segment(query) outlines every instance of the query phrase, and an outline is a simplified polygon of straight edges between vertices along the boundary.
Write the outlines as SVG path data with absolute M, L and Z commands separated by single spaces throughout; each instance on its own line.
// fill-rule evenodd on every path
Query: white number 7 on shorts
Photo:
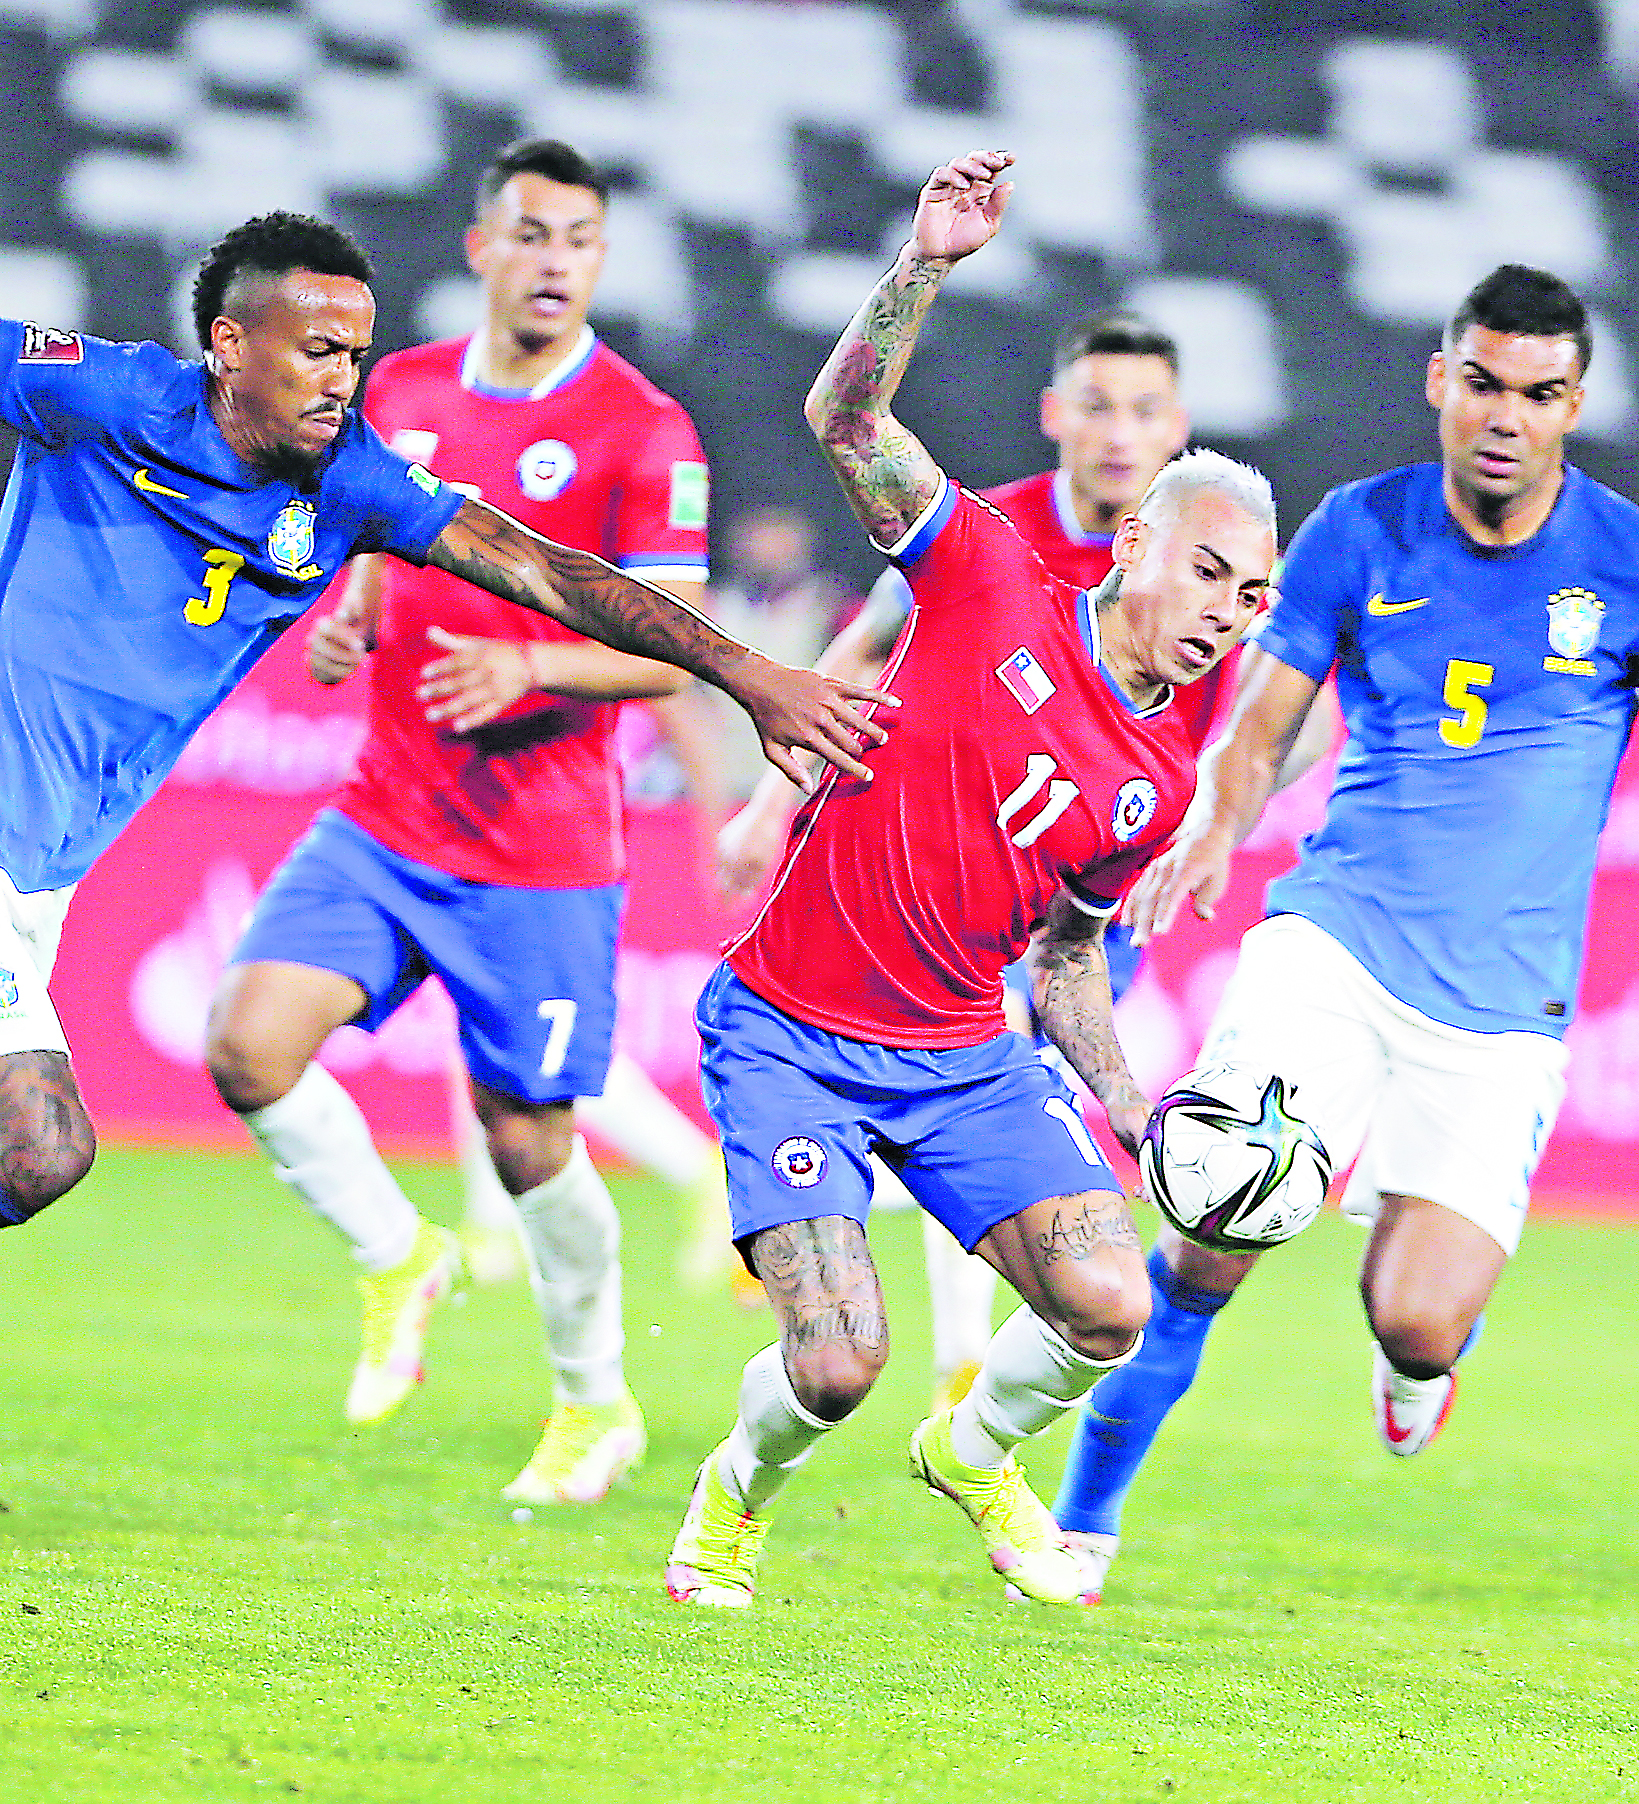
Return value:
M 538 1016 L 549 1024 L 539 1073 L 547 1078 L 557 1075 L 562 1068 L 568 1053 L 578 1009 L 577 1003 L 572 999 L 553 999 L 540 1002 L 538 1006 Z

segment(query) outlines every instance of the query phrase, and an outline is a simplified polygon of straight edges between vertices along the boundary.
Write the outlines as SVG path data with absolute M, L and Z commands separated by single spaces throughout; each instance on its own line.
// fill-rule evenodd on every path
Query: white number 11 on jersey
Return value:
M 996 817 L 997 825 L 1005 835 L 1013 821 L 1047 785 L 1047 795 L 1041 807 L 1010 837 L 1011 843 L 1022 849 L 1030 847 L 1050 825 L 1058 819 L 1078 796 L 1078 786 L 1068 779 L 1053 777 L 1057 761 L 1046 753 L 1035 753 L 1027 756 L 1025 779 L 1003 801 Z

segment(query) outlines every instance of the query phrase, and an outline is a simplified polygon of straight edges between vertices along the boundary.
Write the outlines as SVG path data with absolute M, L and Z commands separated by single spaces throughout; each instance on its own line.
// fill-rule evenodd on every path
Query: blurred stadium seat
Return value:
M 1487 23 L 1452 0 L 1110 0 L 1104 4 L 921 0 L 875 5 L 765 0 L 283 0 L 160 8 L 141 0 L 0 0 L 8 158 L 0 189 L 0 308 L 118 336 L 162 335 L 186 344 L 186 275 L 202 246 L 239 218 L 275 205 L 326 212 L 358 230 L 382 264 L 380 345 L 461 328 L 471 303 L 458 246 L 474 172 L 493 144 L 522 130 L 567 136 L 617 173 L 602 328 L 690 405 L 709 443 L 725 514 L 758 499 L 798 501 L 822 517 L 828 559 L 864 579 L 869 562 L 806 441 L 799 402 L 825 348 L 901 235 L 916 186 L 938 157 L 980 142 L 1008 145 L 1020 158 L 1013 230 L 995 250 L 963 269 L 907 382 L 906 410 L 950 468 L 975 483 L 1002 480 L 1042 461 L 1033 400 L 1057 325 L 1074 312 L 1130 300 L 1180 337 L 1197 434 L 1265 465 L 1293 522 L 1328 484 L 1429 449 L 1419 374 L 1442 315 L 1477 274 L 1505 257 L 1545 263 L 1588 293 L 1601 330 L 1580 461 L 1617 485 L 1636 428 L 1629 324 L 1636 132 L 1629 85 L 1639 73 L 1639 0 L 1523 6 Z

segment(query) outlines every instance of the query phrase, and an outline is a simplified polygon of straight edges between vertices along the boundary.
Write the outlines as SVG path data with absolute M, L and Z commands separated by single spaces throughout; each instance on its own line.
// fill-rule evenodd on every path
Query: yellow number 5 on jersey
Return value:
M 222 548 L 212 548 L 205 551 L 204 596 L 189 598 L 184 609 L 185 619 L 192 625 L 208 627 L 218 622 L 224 614 L 231 584 L 246 560 L 242 555 Z
M 1495 679 L 1494 666 L 1461 659 L 1448 661 L 1443 692 L 1446 704 L 1458 710 L 1458 718 L 1441 718 L 1438 733 L 1445 744 L 1458 749 L 1472 748 L 1481 739 L 1488 713 L 1487 701 L 1472 693 L 1473 689 L 1489 687 Z

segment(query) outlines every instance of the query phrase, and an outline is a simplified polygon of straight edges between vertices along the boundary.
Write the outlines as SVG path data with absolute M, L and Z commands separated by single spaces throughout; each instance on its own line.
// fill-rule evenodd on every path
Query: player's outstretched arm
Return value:
M 1225 733 L 1201 756 L 1195 797 L 1172 845 L 1144 871 L 1126 898 L 1121 915 L 1139 946 L 1170 929 L 1187 898 L 1199 919 L 1210 920 L 1226 886 L 1232 853 L 1251 830 L 1267 802 L 1321 685 L 1252 644 L 1242 654 L 1233 710 Z
M 1110 981 L 1104 939 L 1108 921 L 1081 908 L 1061 889 L 1054 899 L 1035 948 L 1032 978 L 1037 1015 L 1045 1032 L 1104 1106 L 1112 1131 L 1128 1153 L 1135 1154 L 1151 1109 L 1149 1102 L 1133 1078 L 1115 1032 Z
M 879 545 L 893 546 L 937 494 L 940 472 L 928 451 L 892 414 L 891 406 L 927 312 L 952 264 L 987 244 L 998 228 L 1013 185 L 998 178 L 1014 159 L 1005 152 L 975 151 L 935 169 L 919 196 L 912 236 L 840 338 L 810 391 L 804 413 L 860 522 Z
M 468 499 L 430 548 L 426 561 L 491 593 L 557 619 L 583 635 L 624 651 L 673 663 L 725 691 L 754 718 L 768 759 L 799 785 L 808 780 L 796 752 L 810 751 L 852 776 L 869 781 L 870 773 L 855 753 L 860 739 L 881 744 L 887 734 L 861 710 L 864 703 L 897 704 L 882 692 L 776 664 L 721 632 L 707 617 L 663 591 L 613 568 L 599 557 L 551 542 L 482 502 Z

